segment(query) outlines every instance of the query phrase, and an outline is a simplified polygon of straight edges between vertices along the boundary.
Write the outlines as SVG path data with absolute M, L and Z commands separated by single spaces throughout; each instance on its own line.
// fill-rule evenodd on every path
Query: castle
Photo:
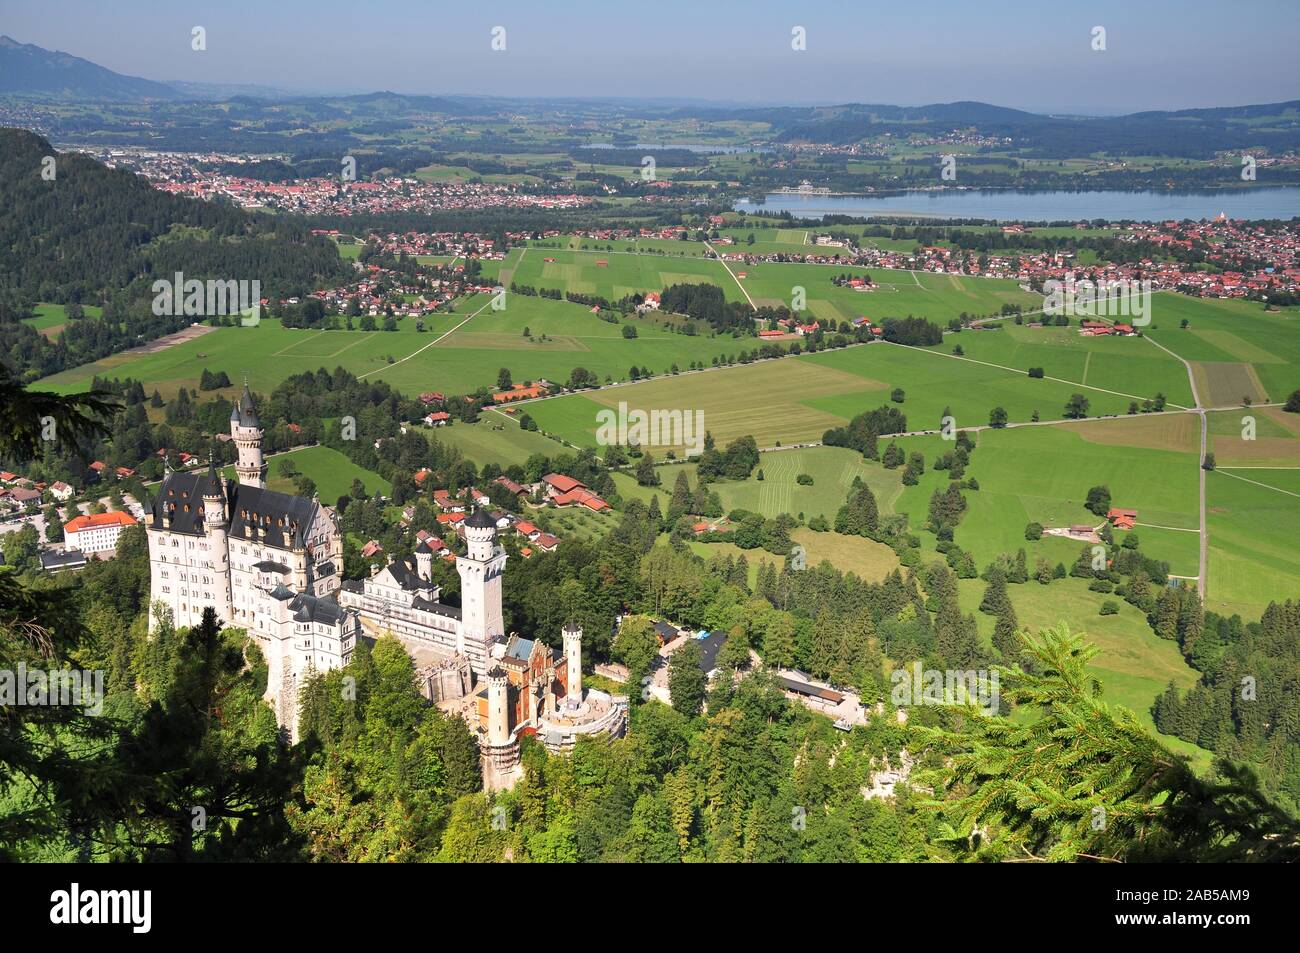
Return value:
M 267 490 L 262 430 L 247 383 L 230 416 L 230 435 L 237 448 L 236 483 L 221 476 L 211 461 L 206 473 L 166 473 L 147 522 L 152 602 L 168 610 L 176 627 L 197 625 L 209 605 L 223 623 L 244 629 L 258 642 L 269 668 L 267 696 L 283 729 L 296 741 L 298 688 L 310 673 L 346 666 L 361 636 L 395 635 L 413 657 L 430 701 L 458 710 L 479 734 L 486 782 L 490 788 L 508 787 L 518 775 L 519 736 L 537 733 L 552 751 L 568 750 L 580 734 L 599 732 L 620 736 L 627 723 L 627 699 L 581 688 L 581 630 L 569 625 L 563 633 L 564 651 L 505 633 L 501 586 L 507 555 L 496 539 L 496 522 L 480 508 L 462 522 L 467 554 L 455 558 L 461 585 L 460 607 L 440 602 L 440 587 L 432 581 L 433 551 L 422 541 L 410 558 L 391 561 L 363 581 L 342 580 L 343 543 L 335 510 L 315 500 Z

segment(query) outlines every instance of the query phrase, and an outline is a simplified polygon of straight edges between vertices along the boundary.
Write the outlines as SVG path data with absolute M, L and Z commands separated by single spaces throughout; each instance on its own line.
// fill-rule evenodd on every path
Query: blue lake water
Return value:
M 762 205 L 742 200 L 734 204 L 737 211 L 789 212 L 797 217 L 816 219 L 831 214 L 862 216 L 898 216 L 1027 221 L 1074 221 L 1094 219 L 1152 221 L 1212 218 L 1222 213 L 1233 219 L 1287 219 L 1300 216 L 1300 186 L 1290 186 L 1192 192 L 1128 191 L 919 190 L 887 195 L 827 196 L 772 193 Z

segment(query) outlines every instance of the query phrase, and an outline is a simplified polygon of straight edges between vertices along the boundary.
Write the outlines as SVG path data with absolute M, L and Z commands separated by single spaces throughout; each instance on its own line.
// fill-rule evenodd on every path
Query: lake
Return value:
M 1192 192 L 1126 191 L 919 190 L 885 195 L 821 196 L 774 193 L 767 196 L 765 205 L 739 200 L 734 207 L 737 211 L 789 212 L 797 217 L 819 219 L 827 214 L 1030 221 L 1128 220 L 1153 221 L 1212 218 L 1222 213 L 1233 219 L 1290 218 L 1300 216 L 1300 186 L 1288 186 Z

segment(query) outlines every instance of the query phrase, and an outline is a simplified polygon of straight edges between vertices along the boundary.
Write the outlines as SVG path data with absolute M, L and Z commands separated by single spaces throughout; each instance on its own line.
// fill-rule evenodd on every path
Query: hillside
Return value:
M 347 270 L 332 243 L 311 236 L 308 227 L 293 220 L 260 218 L 231 207 L 165 194 L 131 173 L 109 169 L 84 155 L 56 152 L 47 140 L 30 132 L 0 128 L 0 204 L 7 212 L 0 220 L 0 245 L 8 252 L 0 261 L 0 343 L 10 365 L 36 378 L 172 332 L 192 319 L 153 316 L 149 307 L 152 281 L 182 271 L 187 278 L 260 280 L 264 296 L 301 294 L 324 278 L 341 276 Z M 106 305 L 105 321 L 85 319 L 69 324 L 58 343 L 48 341 L 18 322 L 37 301 Z M 41 176 L 47 157 L 54 157 L 54 179 Z
M 35 96 L 71 100 L 105 100 L 120 101 L 140 99 L 179 99 L 182 94 L 166 84 L 117 73 L 87 60 L 63 52 L 47 50 L 33 44 L 20 43 L 8 36 L 0 36 L 0 95 Z

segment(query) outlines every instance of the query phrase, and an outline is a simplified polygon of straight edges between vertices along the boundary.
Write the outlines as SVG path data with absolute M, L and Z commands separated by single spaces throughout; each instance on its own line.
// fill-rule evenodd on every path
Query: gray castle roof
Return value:
M 204 535 L 204 494 L 221 496 L 227 511 L 226 529 L 231 538 L 262 542 L 258 529 L 265 528 L 265 545 L 287 550 L 292 548 L 296 533 L 306 534 L 314 524 L 320 504 L 316 501 L 249 485 L 230 484 L 228 497 L 220 488 L 219 479 L 215 490 L 211 484 L 216 472 L 211 467 L 208 473 L 171 473 L 159 488 L 153 507 L 152 526 L 162 530 L 164 512 L 170 517 L 170 531 L 188 535 Z
M 486 510 L 480 507 L 476 507 L 474 511 L 465 521 L 464 526 L 476 528 L 496 528 L 496 523 L 487 512 Z
M 343 617 L 345 611 L 332 597 L 326 596 L 317 597 L 306 593 L 301 593 L 296 596 L 289 606 L 294 613 L 294 620 L 300 622 L 315 622 L 333 626 Z
M 244 427 L 259 428 L 261 427 L 247 382 L 245 383 L 241 396 L 232 409 L 231 420 Z

